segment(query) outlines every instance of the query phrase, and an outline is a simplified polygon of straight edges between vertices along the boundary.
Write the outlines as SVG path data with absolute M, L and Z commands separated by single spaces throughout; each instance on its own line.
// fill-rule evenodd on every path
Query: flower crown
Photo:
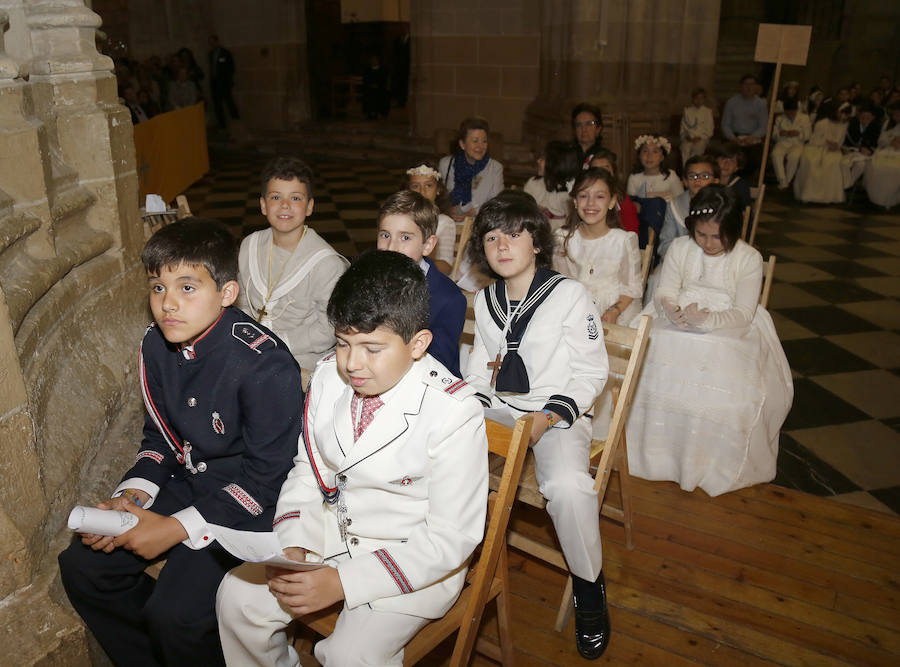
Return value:
M 689 216 L 694 217 L 692 216 L 709 215 L 715 213 L 715 209 L 711 207 L 704 207 L 706 208 L 690 210 Z
M 670 142 L 665 137 L 652 135 L 640 135 L 634 142 L 635 150 L 639 150 L 645 143 L 655 143 L 665 150 L 667 154 L 671 152 L 672 148 Z
M 417 175 L 422 176 L 429 176 L 440 182 L 441 178 L 439 172 L 425 164 L 421 164 L 413 168 L 408 169 L 405 173 L 409 176 L 413 176 Z

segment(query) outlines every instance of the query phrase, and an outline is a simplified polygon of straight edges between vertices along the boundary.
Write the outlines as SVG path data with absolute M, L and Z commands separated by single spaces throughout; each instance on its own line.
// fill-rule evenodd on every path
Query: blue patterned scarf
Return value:
M 452 162 L 454 171 L 454 185 L 451 195 L 453 205 L 463 205 L 472 201 L 472 184 L 473 178 L 483 170 L 487 165 L 490 159 L 489 153 L 486 153 L 484 157 L 473 164 L 469 164 L 464 152 L 458 152 L 454 157 Z

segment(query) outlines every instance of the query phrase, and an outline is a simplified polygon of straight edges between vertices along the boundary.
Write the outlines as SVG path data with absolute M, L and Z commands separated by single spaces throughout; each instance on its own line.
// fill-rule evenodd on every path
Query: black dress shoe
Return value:
M 609 642 L 611 631 L 606 599 L 605 581 L 602 570 L 596 581 L 591 582 L 572 575 L 575 607 L 575 633 L 576 645 L 580 655 L 585 658 L 591 660 L 599 658 L 605 651 Z

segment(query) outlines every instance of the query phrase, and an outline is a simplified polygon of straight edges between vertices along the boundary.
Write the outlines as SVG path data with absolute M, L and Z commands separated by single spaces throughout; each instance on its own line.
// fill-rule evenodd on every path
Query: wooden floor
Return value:
M 613 632 L 609 650 L 596 664 L 665 665 L 900 665 L 900 518 L 765 484 L 712 499 L 702 492 L 684 493 L 673 483 L 654 483 L 632 478 L 635 516 L 635 550 L 626 550 L 622 528 L 603 520 L 604 563 Z M 512 551 L 510 565 L 513 590 L 513 629 L 519 665 L 587 665 L 574 648 L 573 621 L 564 633 L 553 632 L 552 625 L 564 578 L 563 573 Z M 518 528 L 549 536 L 551 528 L 544 514 L 515 515 Z M 483 627 L 485 633 L 495 635 L 494 615 L 489 613 Z M 446 657 L 436 656 L 426 664 L 446 665 Z M 496 664 L 479 656 L 472 665 Z

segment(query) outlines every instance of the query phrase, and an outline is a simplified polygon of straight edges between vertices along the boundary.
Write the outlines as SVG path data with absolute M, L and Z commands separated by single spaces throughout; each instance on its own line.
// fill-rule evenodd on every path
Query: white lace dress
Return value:
M 602 314 L 619 299 L 621 295 L 632 297 L 632 302 L 617 319 L 618 324 L 626 325 L 640 312 L 643 289 L 640 271 L 640 258 L 637 235 L 615 227 L 598 239 L 584 239 L 578 230 L 568 242 L 566 256 L 562 255 L 563 242 L 567 232 L 562 229 L 555 231 L 555 249 L 553 269 L 582 283 L 588 290 L 598 311 Z
M 732 251 L 719 257 L 707 257 L 690 237 L 679 237 L 671 245 L 653 301 L 643 311 L 655 317 L 646 358 L 627 425 L 629 473 L 646 479 L 674 481 L 689 492 L 698 486 L 712 496 L 774 479 L 780 430 L 792 403 L 793 391 L 790 369 L 767 310 L 756 305 L 762 280 L 762 260 L 758 252 L 740 240 Z M 680 329 L 669 323 L 660 303 L 667 296 L 683 308 L 694 303 L 713 312 L 701 331 Z
M 890 143 L 900 137 L 900 123 L 890 129 L 884 128 L 879 138 L 878 147 L 866 169 L 863 180 L 870 201 L 875 204 L 889 208 L 900 203 L 900 149 L 893 147 Z
M 842 146 L 846 132 L 847 124 L 830 120 L 826 118 L 818 121 L 815 125 L 811 139 L 804 148 L 794 182 L 794 194 L 797 199 L 805 202 L 828 203 L 842 203 L 845 199 L 843 179 L 841 169 L 842 154 L 840 150 L 830 151 L 826 144 L 827 140 Z

